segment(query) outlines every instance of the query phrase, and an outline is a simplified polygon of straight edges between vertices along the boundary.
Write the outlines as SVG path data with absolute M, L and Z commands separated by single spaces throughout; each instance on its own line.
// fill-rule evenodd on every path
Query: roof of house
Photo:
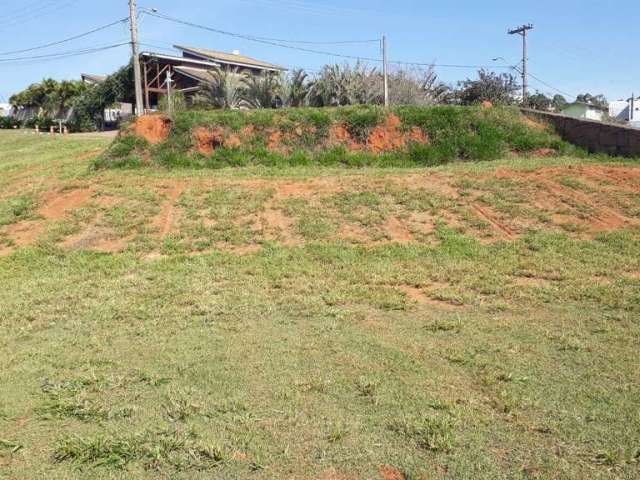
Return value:
M 210 71 L 205 69 L 181 66 L 174 67 L 175 71 L 200 82 L 209 83 L 213 81 L 214 77 Z
M 94 83 L 101 83 L 105 81 L 107 77 L 108 76 L 101 75 L 91 74 L 81 73 L 81 78 L 86 81 L 87 80 Z
M 184 53 L 186 53 L 217 62 L 259 69 L 275 71 L 285 71 L 287 69 L 278 65 L 263 61 L 239 54 L 222 52 L 213 50 L 177 45 L 173 45 L 176 49 L 180 50 Z
M 199 65 L 209 67 L 216 67 L 220 65 L 214 62 L 202 60 L 192 59 L 183 57 L 157 53 L 151 52 L 141 52 L 140 56 L 146 58 L 152 58 L 166 60 L 171 61 L 182 64 L 188 63 L 186 64 Z

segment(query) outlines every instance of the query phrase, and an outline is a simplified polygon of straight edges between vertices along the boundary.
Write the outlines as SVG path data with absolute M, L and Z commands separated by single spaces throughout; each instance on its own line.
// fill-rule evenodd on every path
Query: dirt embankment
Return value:
M 136 118 L 131 128 L 133 134 L 139 137 L 143 138 L 151 144 L 157 144 L 166 141 L 170 136 L 172 128 L 172 120 L 163 115 L 147 115 Z
M 317 128 L 312 125 L 290 125 L 285 128 L 271 127 L 260 128 L 252 125 L 246 126 L 238 132 L 220 125 L 208 127 L 202 126 L 194 128 L 191 133 L 193 150 L 203 155 L 211 155 L 217 148 L 252 148 L 258 143 L 263 143 L 269 151 L 287 154 L 296 148 L 316 150 L 341 146 L 352 152 L 365 152 L 376 154 L 407 150 L 412 143 L 425 145 L 431 143 L 428 134 L 416 125 L 405 129 L 398 115 L 389 114 L 382 123 L 372 128 L 365 139 L 358 139 L 345 123 L 336 122 L 331 125 L 327 136 L 315 145 L 310 145 L 307 139 L 316 137 Z M 137 118 L 132 126 L 130 132 L 152 144 L 162 143 L 171 136 L 172 124 L 170 119 L 161 115 L 149 115 Z
M 320 143 L 313 145 L 304 144 L 305 139 L 316 136 L 318 130 L 312 125 L 295 125 L 280 129 L 275 127 L 263 128 L 248 126 L 237 132 L 231 131 L 220 126 L 208 127 L 197 127 L 192 133 L 194 150 L 203 155 L 210 155 L 218 148 L 249 148 L 256 143 L 258 137 L 262 139 L 269 151 L 287 154 L 297 147 L 305 149 L 322 149 L 342 146 L 353 152 L 365 151 L 374 154 L 406 150 L 411 143 L 424 144 L 429 144 L 429 136 L 420 128 L 415 126 L 408 129 L 403 128 L 400 118 L 394 114 L 389 114 L 383 123 L 373 128 L 364 141 L 358 140 L 344 123 L 334 123 L 330 126 L 328 135 Z

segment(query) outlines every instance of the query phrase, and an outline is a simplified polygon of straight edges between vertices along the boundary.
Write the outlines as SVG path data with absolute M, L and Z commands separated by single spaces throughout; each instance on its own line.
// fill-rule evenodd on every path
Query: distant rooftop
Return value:
M 207 49 L 197 48 L 178 45 L 174 45 L 175 48 L 185 53 L 199 57 L 205 60 L 213 61 L 221 63 L 229 64 L 265 70 L 278 71 L 286 71 L 287 69 L 281 66 L 242 55 L 238 53 L 229 53 Z
M 82 73 L 81 76 L 82 80 L 88 83 L 90 83 L 97 84 L 102 83 L 106 80 L 107 76 L 103 75 L 91 74 Z

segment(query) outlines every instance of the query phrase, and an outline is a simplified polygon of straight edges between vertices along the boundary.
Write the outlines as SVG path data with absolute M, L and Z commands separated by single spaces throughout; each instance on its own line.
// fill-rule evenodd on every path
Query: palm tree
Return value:
M 244 96 L 245 100 L 255 108 L 275 108 L 282 104 L 281 92 L 282 88 L 281 78 L 277 75 L 266 73 L 267 74 L 252 75 L 244 79 L 245 89 Z
M 233 109 L 250 108 L 252 105 L 247 101 L 245 96 L 246 88 L 246 75 L 236 70 L 226 70 L 217 67 L 210 71 L 211 80 L 207 82 L 201 82 L 201 89 L 198 94 L 194 97 L 194 103 L 198 105 L 222 109 Z
M 370 69 L 365 65 L 359 62 L 353 67 L 348 64 L 341 65 L 337 64 L 325 66 L 314 83 L 311 94 L 314 106 L 338 106 L 360 104 L 380 104 L 383 100 L 383 89 L 382 76 L 375 67 Z
M 308 80 L 308 74 L 302 69 L 294 69 L 289 76 L 283 75 L 281 83 L 283 102 L 285 106 L 292 107 L 298 107 L 305 106 L 308 102 L 310 91 L 313 85 L 313 83 Z

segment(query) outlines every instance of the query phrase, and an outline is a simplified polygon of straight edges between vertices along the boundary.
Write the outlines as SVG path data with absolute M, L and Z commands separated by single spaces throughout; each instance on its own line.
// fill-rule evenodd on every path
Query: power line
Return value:
M 578 96 L 570 93 L 569 93 L 557 88 L 534 75 L 529 72 L 529 76 L 534 79 L 538 82 L 557 92 L 569 97 L 576 97 Z
M 302 44 L 317 45 L 337 45 L 360 44 L 368 44 L 372 43 L 379 44 L 381 39 L 357 40 L 330 41 L 310 41 L 294 40 L 280 39 L 264 37 L 254 37 L 254 38 L 262 40 L 272 41 L 286 43 Z
M 232 32 L 227 31 L 168 16 L 155 11 L 145 10 L 144 13 L 151 16 L 167 21 L 208 31 L 227 36 L 244 39 L 250 41 L 293 50 L 345 59 L 378 63 L 382 63 L 382 59 L 373 57 L 350 55 L 328 51 L 288 45 L 274 39 L 268 39 L 265 37 L 260 37 Z M 430 67 L 471 69 L 490 68 L 511 68 L 501 66 L 487 65 L 440 64 L 415 62 L 396 61 L 389 60 L 389 63 L 399 65 L 424 66 Z
M 51 14 L 77 3 L 78 0 L 70 0 L 65 3 L 60 4 L 58 0 L 52 0 L 43 6 L 36 7 L 34 10 L 25 12 L 13 18 L 9 19 L 2 24 L 2 27 L 12 27 L 16 25 L 21 25 L 28 22 Z
M 533 74 L 529 72 L 528 75 L 535 80 L 541 84 L 563 95 L 570 97 L 577 97 L 577 95 L 572 94 L 557 88 L 549 83 L 545 81 Z M 512 69 L 519 73 L 523 73 L 522 72 L 517 66 L 513 66 Z
M 175 18 L 154 11 L 146 10 L 143 13 L 157 18 L 175 23 L 216 33 L 223 35 L 244 39 L 250 41 L 288 49 L 323 55 L 331 56 L 356 60 L 365 60 L 375 62 L 379 62 L 382 60 L 374 58 L 341 54 L 330 52 L 283 44 L 276 40 L 267 39 L 263 37 L 259 37 L 231 32 Z
M 128 21 L 128 18 L 124 18 L 108 24 L 80 34 L 61 40 L 25 49 L 11 51 L 5 52 L 0 53 L 0 56 L 19 54 L 33 51 L 47 48 L 53 46 L 59 45 L 88 36 L 116 25 L 124 23 Z
M 130 42 L 124 42 L 120 43 L 101 46 L 79 50 L 75 50 L 55 53 L 31 56 L 17 57 L 5 59 L 0 59 L 0 63 L 4 65 L 10 63 L 34 60 L 42 60 L 64 58 L 95 53 L 111 49 L 130 44 Z

